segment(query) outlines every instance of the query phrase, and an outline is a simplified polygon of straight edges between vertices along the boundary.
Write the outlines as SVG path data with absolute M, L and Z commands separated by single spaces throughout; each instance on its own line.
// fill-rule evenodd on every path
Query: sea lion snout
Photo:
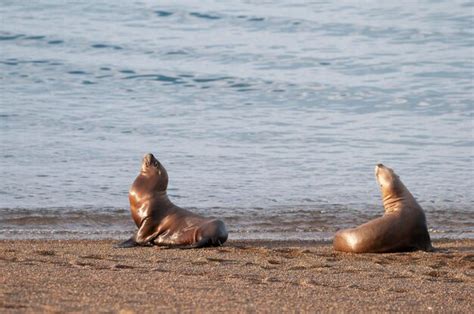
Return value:
M 143 163 L 146 167 L 147 166 L 153 165 L 158 163 L 157 159 L 155 158 L 153 154 L 149 153 L 143 157 Z
M 391 177 L 394 175 L 394 171 L 390 168 L 386 166 L 381 163 L 380 163 L 375 166 L 375 173 L 376 177 L 383 176 Z
M 391 168 L 387 167 L 380 163 L 376 165 L 375 170 L 375 174 L 376 180 L 382 188 L 389 188 L 394 181 L 396 177 L 396 176 Z
M 384 168 L 385 166 L 381 163 L 380 163 L 376 165 L 375 168 L 374 173 L 375 171 L 375 176 L 378 177 L 378 174 L 379 170 Z

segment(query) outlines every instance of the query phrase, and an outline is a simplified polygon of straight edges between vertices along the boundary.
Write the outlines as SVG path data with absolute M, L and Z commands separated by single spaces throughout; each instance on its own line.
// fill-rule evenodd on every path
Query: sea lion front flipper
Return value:
M 139 229 L 134 237 L 134 240 L 137 245 L 144 246 L 148 246 L 153 245 L 153 241 L 160 233 L 160 228 L 157 228 L 157 226 L 152 217 L 149 216 L 144 219 L 143 220 L 139 228 Z
M 152 246 L 153 244 L 152 242 L 154 238 L 156 238 L 159 232 L 156 229 L 156 227 L 151 217 L 146 217 L 142 222 L 139 229 L 135 235 L 129 239 L 114 246 L 117 248 L 127 248 L 139 246 Z

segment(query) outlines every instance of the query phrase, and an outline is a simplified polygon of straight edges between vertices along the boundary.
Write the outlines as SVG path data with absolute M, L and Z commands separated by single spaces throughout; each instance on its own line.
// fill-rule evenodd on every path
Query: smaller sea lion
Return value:
M 381 187 L 382 197 L 385 212 L 383 216 L 372 220 L 357 227 L 338 231 L 335 235 L 333 243 L 334 249 L 338 251 L 358 253 L 378 253 L 403 251 L 422 250 L 429 251 L 433 249 L 427 227 L 425 215 L 422 209 L 415 199 L 392 169 L 386 167 L 382 164 L 378 164 L 375 168 L 375 173 L 377 181 Z

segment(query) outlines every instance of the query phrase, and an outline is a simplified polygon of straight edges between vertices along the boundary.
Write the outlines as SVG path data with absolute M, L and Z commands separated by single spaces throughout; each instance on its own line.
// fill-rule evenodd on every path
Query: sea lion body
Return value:
M 143 160 L 141 171 L 135 180 L 129 192 L 129 197 L 131 213 L 133 219 L 138 228 L 137 232 L 133 237 L 119 245 L 119 247 L 127 247 L 139 245 L 163 245 L 168 246 L 191 247 L 220 246 L 227 240 L 228 234 L 223 222 L 216 219 L 206 218 L 179 207 L 172 203 L 167 196 L 168 175 L 165 169 L 152 154 L 146 154 Z
M 427 251 L 432 250 L 431 242 L 426 223 L 425 215 L 421 207 L 396 174 L 389 168 L 379 164 L 376 168 L 376 174 L 377 180 L 381 187 L 383 201 L 385 212 L 383 216 L 372 220 L 357 227 L 343 230 L 337 232 L 334 238 L 333 245 L 334 249 L 338 251 L 358 253 L 378 253 L 404 251 L 421 250 Z

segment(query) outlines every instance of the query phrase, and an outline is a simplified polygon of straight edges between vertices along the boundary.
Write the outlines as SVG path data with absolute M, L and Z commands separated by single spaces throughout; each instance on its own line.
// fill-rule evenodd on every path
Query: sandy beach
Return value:
M 350 254 L 333 252 L 331 244 L 318 242 L 230 241 L 220 248 L 186 250 L 149 247 L 126 249 L 113 248 L 114 241 L 69 240 L 41 241 L 0 241 L 0 312 L 117 312 L 121 313 L 158 312 L 280 312 L 351 311 L 472 312 L 474 296 L 474 240 L 446 240 L 434 242 L 436 253 L 421 252 L 382 254 Z

